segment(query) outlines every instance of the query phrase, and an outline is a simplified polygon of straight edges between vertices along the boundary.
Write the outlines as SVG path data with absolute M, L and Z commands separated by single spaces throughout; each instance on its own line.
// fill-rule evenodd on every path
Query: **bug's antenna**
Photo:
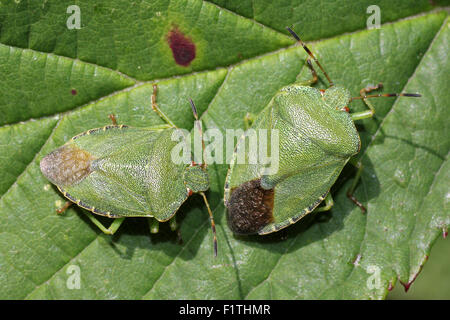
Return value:
M 287 27 L 286 28 L 290 33 L 300 44 L 311 58 L 313 58 L 313 59 L 319 67 L 329 82 L 331 88 L 334 84 L 318 60 L 305 44 L 303 42 L 300 38 L 291 28 Z
M 351 98 L 351 100 L 371 98 L 378 97 L 397 97 L 401 96 L 410 97 L 421 97 L 421 94 L 409 93 L 389 93 L 385 94 L 377 94 L 362 96 L 355 97 Z
M 196 107 L 192 99 L 190 97 L 189 99 L 190 103 L 192 111 L 193 111 L 194 116 L 197 121 L 198 121 L 198 115 Z
M 358 97 L 350 98 L 349 103 L 353 101 L 353 100 L 362 99 L 369 108 L 370 109 L 365 111 L 353 113 L 352 112 L 351 116 L 353 120 L 360 120 L 371 117 L 375 114 L 375 109 L 371 103 L 366 98 L 383 97 L 397 97 L 401 96 L 410 97 L 421 97 L 421 94 L 411 93 L 394 93 L 378 94 L 366 95 L 366 93 L 379 89 L 383 88 L 383 84 L 380 83 L 374 86 L 369 86 L 360 90 L 360 96 Z
M 214 252 L 215 257 L 217 257 L 217 241 L 215 224 L 211 209 L 210 208 L 210 207 L 205 194 L 203 193 L 205 192 L 200 192 L 203 198 L 205 203 L 210 217 L 211 227 L 213 234 Z
M 201 166 L 205 168 L 206 167 L 205 156 L 205 144 L 203 138 L 203 134 L 200 122 L 199 121 L 197 110 L 195 105 L 192 99 L 190 97 L 189 100 L 195 119 L 195 124 L 200 133 L 202 144 L 202 153 L 203 158 Z

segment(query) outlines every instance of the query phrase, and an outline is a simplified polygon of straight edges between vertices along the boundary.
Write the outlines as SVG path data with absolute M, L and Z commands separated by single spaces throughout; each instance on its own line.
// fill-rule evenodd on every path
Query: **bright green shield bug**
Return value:
M 226 177 L 224 199 L 227 210 L 228 225 L 235 234 L 268 234 L 286 227 L 298 221 L 313 210 L 320 211 L 330 210 L 334 202 L 329 191 L 349 159 L 360 151 L 360 139 L 353 121 L 372 117 L 375 111 L 367 98 L 385 96 L 385 97 L 398 96 L 420 97 L 420 94 L 387 94 L 365 95 L 371 91 L 381 88 L 382 84 L 362 89 L 359 97 L 352 98 L 349 91 L 345 88 L 334 85 L 330 78 L 314 55 L 291 29 L 287 28 L 319 67 L 329 82 L 329 89 L 320 90 L 310 86 L 319 80 L 309 57 L 307 63 L 313 78 L 305 83 L 289 85 L 281 89 L 253 121 L 251 128 L 259 140 L 265 132 L 271 137 L 276 136 L 277 143 L 272 143 L 272 139 L 267 138 L 270 152 L 278 154 L 276 170 L 272 172 L 266 172 L 267 164 L 247 161 L 253 156 L 250 151 L 249 130 L 239 139 Z M 347 195 L 364 213 L 365 208 L 353 195 L 362 171 L 362 164 L 354 163 L 359 168 Z M 369 109 L 361 112 L 349 113 L 348 104 L 355 99 L 363 99 Z M 244 161 L 239 162 L 239 150 L 244 150 Z M 324 199 L 326 205 L 318 207 Z
M 107 234 L 114 234 L 126 217 L 148 217 L 152 234 L 158 232 L 158 223 L 170 220 L 172 229 L 176 229 L 175 214 L 185 200 L 194 193 L 202 195 L 209 213 L 214 239 L 214 252 L 217 256 L 217 244 L 214 220 L 204 192 L 209 189 L 209 178 L 206 164 L 186 163 L 176 163 L 172 159 L 172 151 L 179 142 L 173 139 L 174 131 L 179 130 L 159 108 L 156 103 L 157 86 L 153 86 L 152 107 L 167 123 L 166 125 L 146 128 L 135 128 L 116 124 L 115 117 L 111 116 L 113 124 L 102 128 L 92 129 L 75 136 L 66 143 L 43 158 L 40 163 L 41 171 L 48 180 L 55 184 L 65 197 L 71 200 L 59 212 L 65 210 L 72 202 L 96 214 L 116 219 L 107 229 L 93 215 L 87 214 L 91 221 Z M 194 103 L 190 100 L 196 123 L 201 135 L 197 112 Z

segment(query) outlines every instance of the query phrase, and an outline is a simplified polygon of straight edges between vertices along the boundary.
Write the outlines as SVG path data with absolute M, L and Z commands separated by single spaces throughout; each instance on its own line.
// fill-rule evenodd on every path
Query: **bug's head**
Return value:
M 343 87 L 338 86 L 334 86 L 325 90 L 323 96 L 328 105 L 329 105 L 339 110 L 343 110 L 348 104 L 351 98 L 351 95 L 349 90 Z
M 199 165 L 192 165 L 187 167 L 184 173 L 184 183 L 188 189 L 195 193 L 207 191 L 210 185 L 209 182 L 209 176 L 207 170 L 207 168 Z

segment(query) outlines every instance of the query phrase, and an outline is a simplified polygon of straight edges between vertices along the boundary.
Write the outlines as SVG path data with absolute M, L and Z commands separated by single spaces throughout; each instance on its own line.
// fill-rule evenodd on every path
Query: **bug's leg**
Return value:
M 107 230 L 110 233 L 106 233 L 113 235 L 118 229 L 125 219 L 125 217 L 121 218 L 118 218 L 114 219 L 113 223 L 111 224 Z
M 178 225 L 176 221 L 176 217 L 174 215 L 169 221 L 169 225 L 171 230 L 174 231 L 176 231 L 178 227 Z
M 215 224 L 212 212 L 211 210 L 205 194 L 202 192 L 200 192 L 200 194 L 203 198 L 208 211 L 208 213 L 210 217 L 211 228 L 213 233 L 213 242 L 214 252 L 214 256 L 217 257 L 217 241 Z
M 325 201 L 325 206 L 318 207 L 316 210 L 316 212 L 319 212 L 328 211 L 333 207 L 334 203 L 334 201 L 331 195 L 331 193 L 328 193 L 324 201 Z
M 255 115 L 251 113 L 247 112 L 247 113 L 244 117 L 244 122 L 245 130 L 248 130 L 252 125 L 254 121 L 255 117 Z
M 353 113 L 351 114 L 352 120 L 359 120 L 372 117 L 375 113 L 375 109 L 368 99 L 367 98 L 366 93 L 368 93 L 374 90 L 377 90 L 382 88 L 383 87 L 382 83 L 380 83 L 375 86 L 371 86 L 364 88 L 360 90 L 360 95 L 365 104 L 368 106 L 369 110 Z
M 313 78 L 312 79 L 303 81 L 299 83 L 300 85 L 305 86 L 311 86 L 317 83 L 318 79 L 318 77 L 316 72 L 314 68 L 310 59 L 308 59 L 310 58 L 306 59 L 306 63 L 311 72 Z
M 180 245 L 181 244 L 183 243 L 180 230 L 179 231 L 178 225 L 176 221 L 176 217 L 174 216 L 169 220 L 169 224 L 170 228 L 172 231 L 176 232 L 177 236 L 177 241 Z
M 360 203 L 354 195 L 354 192 L 359 181 L 360 180 L 363 169 L 363 165 L 362 165 L 361 161 L 359 161 L 355 163 L 351 161 L 352 164 L 357 168 L 357 172 L 351 186 L 347 192 L 347 197 L 359 207 L 364 214 L 367 211 L 365 207 Z
M 148 218 L 148 222 L 150 231 L 150 233 L 155 234 L 159 232 L 159 221 L 154 218 Z
M 60 215 L 64 213 L 72 204 L 72 202 L 67 201 L 62 207 L 56 210 L 57 214 Z
M 178 244 L 182 245 L 183 244 L 183 240 L 182 238 L 180 229 L 178 229 L 176 230 L 177 234 L 177 240 Z
M 114 114 L 110 114 L 109 117 L 112 122 L 113 125 L 117 125 L 117 119 L 115 115 Z
M 121 218 L 117 218 L 113 221 L 109 227 L 110 228 L 105 228 L 105 227 L 93 214 L 87 213 L 87 217 L 104 233 L 109 235 L 113 235 L 118 229 L 125 219 L 125 217 Z
M 157 95 L 157 84 L 153 84 L 153 92 L 151 97 L 152 109 L 167 123 L 172 127 L 176 128 L 175 124 L 166 116 L 158 106 L 157 103 L 156 99 Z

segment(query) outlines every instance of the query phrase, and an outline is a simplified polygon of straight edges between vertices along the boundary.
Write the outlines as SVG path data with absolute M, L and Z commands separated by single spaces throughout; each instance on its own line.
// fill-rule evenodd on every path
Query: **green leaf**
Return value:
M 450 249 L 450 242 L 444 238 L 438 238 L 433 247 L 431 253 L 430 258 L 425 265 L 419 276 L 415 281 L 413 286 L 406 292 L 404 291 L 402 285 L 397 287 L 388 295 L 388 299 L 396 299 L 427 300 L 432 299 L 439 300 L 450 299 L 450 289 L 447 285 L 442 285 L 450 282 L 450 270 L 448 267 L 450 260 L 448 253 Z
M 0 7 L 0 17 L 2 17 L 2 33 L 0 39 L 2 43 L 12 46 L 23 47 L 75 58 L 120 71 L 132 77 L 142 80 L 148 80 L 228 65 L 237 61 L 286 46 L 294 42 L 290 38 L 254 22 L 219 8 L 212 4 L 196 0 L 126 2 L 117 0 L 111 1 L 107 0 L 92 2 L 87 0 L 77 2 L 80 12 L 81 29 L 77 30 L 67 28 L 67 21 L 71 14 L 66 11 L 73 2 L 66 0 L 45 2 L 39 1 L 25 1 L 9 2 Z M 196 47 L 196 57 L 188 67 L 174 64 L 171 50 L 168 44 L 170 32 L 176 30 L 187 34 Z M 240 41 L 236 41 L 236 35 L 240 36 Z
M 2 108 L 2 116 L 0 120 L 0 125 L 13 123 L 24 120 L 50 115 L 69 110 L 107 95 L 115 91 L 123 89 L 134 84 L 135 81 L 104 68 L 64 57 L 0 44 L 0 74 L 9 75 L 3 78 L 0 90 L 0 104 Z
M 385 23 L 426 11 L 434 7 L 430 2 L 418 0 L 406 1 L 398 1 L 392 6 L 392 1 L 386 0 L 373 1 L 367 0 L 351 1 L 316 0 L 304 1 L 292 1 L 288 0 L 274 1 L 267 0 L 251 1 L 227 0 L 212 0 L 210 1 L 279 31 L 288 34 L 285 28 L 287 25 L 297 30 L 302 30 L 304 40 L 321 39 L 360 29 L 365 28 L 367 24 L 367 18 L 374 13 L 374 9 L 369 9 L 369 7 L 375 4 L 379 7 L 381 15 L 381 23 Z
M 437 238 L 450 224 L 448 205 L 448 107 L 449 96 L 448 73 L 449 23 L 446 12 L 441 10 L 398 20 L 431 9 L 429 1 L 398 1 L 396 9 L 380 1 L 382 22 L 393 21 L 373 30 L 365 30 L 368 1 L 359 1 L 353 6 L 299 1 L 274 7 L 265 2 L 178 0 L 129 2 L 113 1 L 79 2 L 82 29 L 67 29 L 69 1 L 11 1 L 0 5 L 0 272 L 1 298 L 26 299 L 252 299 L 384 298 L 398 280 L 406 285 L 415 279 Z M 282 232 L 266 236 L 236 237 L 228 229 L 222 197 L 227 165 L 210 165 L 211 187 L 208 197 L 216 219 L 219 255 L 214 259 L 209 219 L 201 198 L 195 195 L 185 203 L 177 215 L 183 242 L 163 223 L 159 234 L 149 235 L 146 220 L 129 218 L 113 237 L 102 234 L 86 217 L 83 209 L 73 206 L 60 217 L 54 212 L 66 200 L 41 174 L 38 164 L 42 157 L 78 133 L 108 124 L 108 114 L 115 114 L 119 123 L 141 127 L 164 123 L 151 109 L 152 84 L 158 83 L 158 104 L 177 126 L 192 129 L 194 120 L 187 98 L 195 101 L 205 126 L 222 129 L 243 128 L 246 112 L 258 113 L 282 86 L 311 77 L 305 62 L 307 54 L 287 34 L 283 26 L 292 24 L 302 38 L 322 40 L 309 45 L 335 83 L 347 87 L 355 97 L 361 88 L 383 82 L 385 92 L 421 92 L 422 98 L 375 98 L 376 118 L 358 123 L 363 147 L 359 155 L 366 169 L 355 195 L 369 208 L 365 215 L 344 196 L 354 176 L 354 170 L 349 166 L 332 189 L 336 204 L 329 213 L 312 214 Z M 195 56 L 186 67 L 177 63 L 170 47 L 170 37 L 174 35 L 196 46 Z M 79 268 L 80 289 L 69 289 L 74 265 Z M 353 110 L 362 110 L 366 107 L 359 101 L 348 106 Z M 320 75 L 319 88 L 326 88 L 326 80 Z

